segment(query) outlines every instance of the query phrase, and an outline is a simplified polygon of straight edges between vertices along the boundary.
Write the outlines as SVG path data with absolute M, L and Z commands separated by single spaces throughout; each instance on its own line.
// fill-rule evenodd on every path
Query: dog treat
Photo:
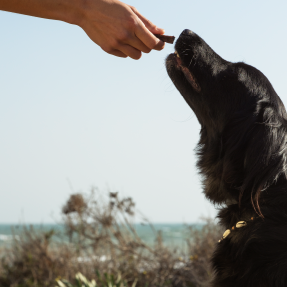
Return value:
M 158 34 L 154 34 L 155 36 L 164 42 L 166 42 L 170 44 L 173 44 L 175 39 L 175 37 L 173 36 L 162 35 Z

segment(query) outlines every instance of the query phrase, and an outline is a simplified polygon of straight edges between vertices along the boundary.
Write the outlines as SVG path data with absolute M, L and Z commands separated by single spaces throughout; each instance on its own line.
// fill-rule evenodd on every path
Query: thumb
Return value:
M 148 30 L 154 34 L 164 34 L 165 30 L 163 29 L 158 27 L 149 20 L 139 13 L 137 9 L 134 7 L 130 6 L 130 7 L 132 10 L 138 17 L 141 20 Z

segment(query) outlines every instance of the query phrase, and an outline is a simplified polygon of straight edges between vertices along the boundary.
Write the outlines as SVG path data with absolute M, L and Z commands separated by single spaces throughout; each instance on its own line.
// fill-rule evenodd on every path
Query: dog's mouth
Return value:
M 174 54 L 174 60 L 176 63 L 176 67 L 182 71 L 184 75 L 187 80 L 191 85 L 196 92 L 201 92 L 201 88 L 192 72 L 183 64 L 183 62 L 180 57 L 179 53 L 176 50 Z

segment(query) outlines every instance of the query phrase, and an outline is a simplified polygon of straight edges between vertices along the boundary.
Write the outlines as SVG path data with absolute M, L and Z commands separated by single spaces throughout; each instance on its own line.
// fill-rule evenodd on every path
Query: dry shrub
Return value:
M 53 283 L 56 277 L 60 275 L 69 277 L 74 275 L 69 272 L 71 267 L 74 267 L 73 258 L 73 254 L 67 244 L 61 244 L 61 246 L 56 246 L 52 242 L 52 238 L 54 235 L 53 229 L 49 232 L 36 232 L 31 225 L 30 229 L 25 226 L 19 240 L 18 237 L 14 237 L 12 246 L 4 252 L 4 256 L 2 258 L 2 271 L 0 277 L 0 286 L 7 286 L 12 287 L 21 286 L 25 287 L 32 286 L 54 286 Z
M 214 245 L 221 236 L 222 230 L 211 221 L 207 221 L 203 228 L 199 230 L 192 227 L 186 227 L 187 244 L 185 249 L 163 245 L 162 235 L 156 232 L 151 224 L 150 227 L 154 232 L 155 241 L 153 245 L 147 244 L 139 237 L 133 224 L 135 204 L 131 198 L 119 198 L 118 193 L 110 193 L 107 200 L 94 191 L 88 197 L 81 194 L 72 194 L 62 210 L 63 220 L 66 237 L 60 241 L 51 240 L 57 235 L 54 231 L 46 232 L 36 232 L 31 228 L 25 228 L 19 240 L 15 238 L 12 247 L 6 251 L 2 261 L 0 280 L 0 286 L 6 287 L 51 286 L 55 286 L 55 279 L 64 278 L 72 281 L 76 273 L 80 272 L 89 279 L 98 279 L 96 274 L 116 277 L 119 273 L 123 279 L 130 286 L 137 280 L 137 286 L 207 286 L 212 275 L 209 263 L 209 259 L 213 251 Z M 99 286 L 106 286 L 103 284 L 98 282 Z

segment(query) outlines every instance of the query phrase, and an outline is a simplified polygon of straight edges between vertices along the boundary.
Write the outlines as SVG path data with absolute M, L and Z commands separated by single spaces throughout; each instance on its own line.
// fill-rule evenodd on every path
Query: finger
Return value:
M 165 43 L 154 36 L 145 26 L 141 21 L 138 21 L 138 25 L 136 26 L 135 33 L 136 35 L 148 48 L 157 50 L 161 50 L 164 48 L 165 44 Z
M 134 37 L 130 39 L 131 40 L 127 42 L 127 44 L 135 48 L 136 49 L 145 53 L 148 53 L 152 50 L 144 44 L 135 34 Z
M 135 48 L 136 49 L 145 53 L 148 53 L 152 50 L 144 44 L 136 35 L 131 33 L 123 33 L 116 42 L 112 45 L 115 49 L 119 49 L 119 45 L 128 45 Z
M 140 59 L 142 54 L 141 51 L 136 49 L 129 45 L 121 45 L 118 49 L 123 53 L 131 58 L 136 60 Z
M 107 53 L 118 57 L 127 58 L 128 56 L 122 52 L 118 50 L 112 50 Z
M 164 34 L 165 32 L 165 30 L 161 28 L 158 27 L 149 20 L 139 13 L 137 9 L 134 7 L 130 6 L 133 11 L 139 18 L 144 24 L 148 30 L 149 29 L 152 33 L 157 34 Z

